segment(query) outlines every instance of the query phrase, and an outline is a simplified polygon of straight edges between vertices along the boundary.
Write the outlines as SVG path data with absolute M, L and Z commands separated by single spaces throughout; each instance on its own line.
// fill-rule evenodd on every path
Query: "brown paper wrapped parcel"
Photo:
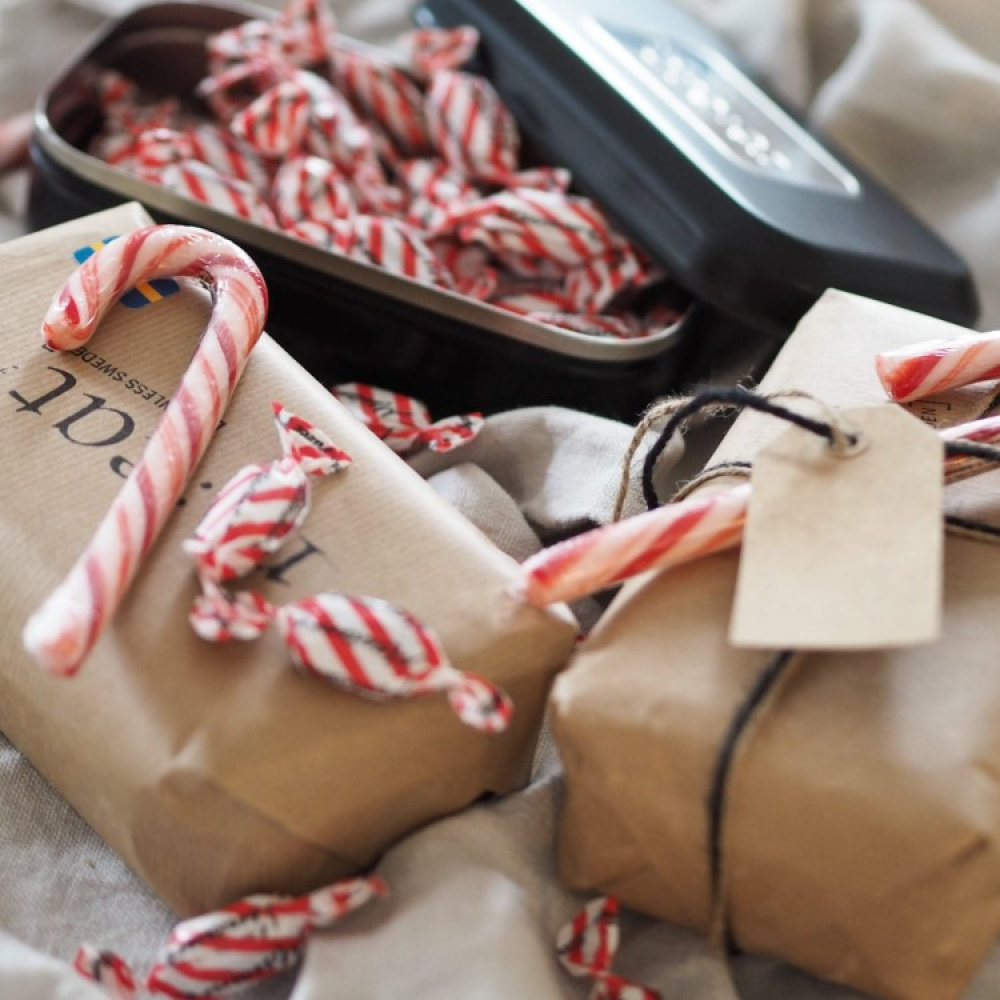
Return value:
M 193 354 L 211 309 L 208 294 L 193 285 L 143 308 L 116 307 L 87 346 L 65 355 L 43 349 L 38 328 L 52 296 L 75 266 L 74 250 L 150 223 L 142 209 L 131 204 L 0 246 L 4 307 L 0 327 L 3 420 L 0 435 L 6 477 L 1 530 L 8 555 L 0 611 L 7 639 L 0 669 L 0 729 L 128 863 L 181 915 L 208 910 L 249 891 L 299 892 L 371 865 L 388 845 L 415 828 L 491 793 L 506 793 L 526 781 L 549 685 L 570 654 L 576 629 L 565 608 L 548 615 L 522 607 L 505 595 L 517 565 L 446 504 L 266 335 L 256 348 L 206 457 L 106 634 L 74 679 L 48 677 L 24 653 L 19 636 L 25 620 L 72 566 L 141 450 Z M 517 706 L 512 727 L 502 735 L 485 735 L 462 725 L 441 696 L 391 703 L 368 702 L 293 671 L 274 629 L 257 642 L 214 645 L 196 639 L 186 619 L 197 589 L 191 561 L 181 550 L 220 487 L 243 465 L 280 457 L 272 399 L 317 425 L 355 459 L 347 471 L 315 483 L 312 510 L 302 529 L 250 582 L 274 603 L 328 590 L 381 597 L 403 606 L 437 631 L 455 666 L 481 673 L 507 690 Z
M 1000 932 L 1000 551 L 985 540 L 948 535 L 945 544 L 943 636 L 932 643 L 901 650 L 808 653 L 759 718 L 730 773 L 720 851 L 729 941 L 739 949 L 782 959 L 825 978 L 896 1000 L 946 1000 L 960 995 Z M 569 786 L 557 844 L 562 878 L 573 889 L 613 893 L 638 910 L 702 931 L 713 930 L 710 790 L 733 718 L 774 653 L 733 647 L 726 641 L 739 556 L 730 552 L 627 583 L 553 690 L 553 723 Z M 832 291 L 804 319 L 765 378 L 760 391 L 805 390 L 836 406 L 872 405 L 886 399 L 874 373 L 873 356 L 880 350 L 963 332 L 923 316 Z M 788 425 L 749 410 L 740 416 L 708 464 L 751 457 Z M 946 489 L 946 509 L 980 520 L 1000 521 L 1000 472 Z M 977 417 L 989 402 L 989 392 L 969 388 L 913 407 L 922 418 L 943 425 Z

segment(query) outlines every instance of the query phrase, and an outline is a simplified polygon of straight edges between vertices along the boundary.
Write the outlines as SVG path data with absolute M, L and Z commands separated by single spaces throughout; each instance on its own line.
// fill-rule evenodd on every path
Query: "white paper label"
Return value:
M 942 592 L 943 447 L 935 431 L 899 407 L 886 405 L 842 411 L 843 421 L 862 435 L 863 447 L 848 455 L 836 453 L 826 440 L 795 426 L 755 456 L 750 499 L 729 640 L 736 646 L 811 649 L 854 649 L 910 646 L 932 641 L 940 635 Z

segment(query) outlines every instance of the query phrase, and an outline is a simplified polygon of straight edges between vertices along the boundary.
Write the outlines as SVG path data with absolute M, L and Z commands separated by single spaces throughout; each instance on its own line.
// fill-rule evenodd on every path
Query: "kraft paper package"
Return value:
M 53 295 L 76 265 L 73 251 L 151 223 L 140 206 L 127 205 L 0 246 L 3 287 L 0 444 L 6 475 L 0 530 L 9 554 L 0 607 L 5 639 L 0 669 L 0 729 L 126 861 L 182 916 L 209 910 L 253 890 L 298 893 L 370 866 L 387 846 L 412 830 L 488 795 L 506 793 L 526 782 L 549 685 L 571 652 L 577 627 L 566 609 L 539 614 L 505 596 L 517 565 L 453 510 L 266 335 L 259 341 L 205 459 L 106 633 L 74 679 L 47 676 L 23 651 L 20 632 L 26 620 L 76 560 L 153 430 L 194 351 L 212 306 L 207 292 L 192 283 L 139 309 L 116 305 L 88 345 L 66 355 L 43 349 L 38 329 Z M 209 644 L 195 637 L 186 619 L 198 589 L 191 559 L 182 549 L 219 488 L 243 465 L 281 457 L 271 401 L 312 422 L 354 458 L 350 468 L 314 483 L 312 511 L 298 533 L 250 581 L 269 600 L 280 604 L 327 590 L 383 598 L 405 608 L 437 632 L 453 664 L 499 684 L 515 702 L 513 723 L 503 734 L 484 734 L 462 724 L 440 694 L 391 704 L 370 702 L 295 671 L 274 629 L 252 643 Z
M 932 643 L 890 650 L 805 653 L 751 725 L 736 754 L 729 739 L 767 669 L 784 670 L 777 650 L 734 648 L 727 639 L 739 558 L 737 550 L 627 582 L 553 689 L 551 717 L 569 788 L 557 838 L 561 878 L 570 889 L 615 894 L 636 910 L 709 934 L 734 949 L 778 958 L 827 979 L 893 1000 L 946 1000 L 960 996 L 1000 932 L 1000 549 L 983 538 L 948 534 L 944 542 L 943 633 Z M 760 386 L 761 392 L 801 389 L 837 406 L 864 406 L 885 401 L 872 364 L 876 351 L 964 332 L 921 315 L 831 291 L 807 314 Z M 946 487 L 946 511 L 995 526 L 1000 524 L 1000 472 Z M 771 416 L 744 411 L 707 465 L 748 459 L 788 427 Z M 926 420 L 943 426 L 976 418 L 990 404 L 990 391 L 971 387 L 911 407 Z M 865 553 L 858 552 L 858 573 L 865 573 Z

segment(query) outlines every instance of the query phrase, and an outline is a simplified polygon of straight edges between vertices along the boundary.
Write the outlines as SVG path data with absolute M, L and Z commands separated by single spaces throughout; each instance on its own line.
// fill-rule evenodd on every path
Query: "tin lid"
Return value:
M 970 271 L 959 256 L 882 187 L 757 85 L 715 35 L 664 0 L 490 0 L 426 0 L 413 12 L 418 24 L 474 24 L 481 33 L 484 69 L 543 158 L 570 167 L 578 187 L 598 200 L 623 228 L 693 293 L 719 310 L 763 330 L 786 333 L 823 291 L 832 286 L 969 326 L 977 318 L 978 302 Z

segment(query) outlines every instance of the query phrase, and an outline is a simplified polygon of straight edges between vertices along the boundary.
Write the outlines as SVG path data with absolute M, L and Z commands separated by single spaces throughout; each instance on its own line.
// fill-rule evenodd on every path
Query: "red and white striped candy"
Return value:
M 287 234 L 317 247 L 346 255 L 350 255 L 358 236 L 352 219 L 337 219 L 324 222 L 308 219 L 290 225 L 286 230 Z
M 331 58 L 333 40 L 337 30 L 336 21 L 327 0 L 292 0 L 278 15 L 274 23 L 275 34 L 279 40 L 283 57 L 296 65 L 328 64 Z
M 307 80 L 314 75 L 306 73 L 296 73 L 291 78 L 282 80 L 268 89 L 248 105 L 234 115 L 230 122 L 231 131 L 262 155 L 277 159 L 306 152 L 306 140 L 313 116 L 314 92 L 322 81 L 316 76 L 317 86 L 307 85 Z
M 269 205 L 250 184 L 224 176 L 206 164 L 193 160 L 165 166 L 161 174 L 161 184 L 168 190 L 231 215 L 235 215 L 268 228 L 277 228 L 277 221 Z
M 184 1000 L 213 997 L 231 993 L 281 973 L 298 963 L 309 935 L 315 930 L 327 928 L 372 900 L 387 895 L 387 887 L 379 875 L 348 879 L 301 897 L 262 894 L 249 896 L 223 909 L 182 922 L 175 927 L 147 979 L 146 987 L 153 996 L 165 996 Z
M 132 115 L 139 101 L 139 89 L 132 80 L 116 70 L 105 68 L 98 72 L 93 81 L 93 86 L 98 105 L 105 116 L 118 119 Z
M 501 278 L 497 268 L 491 264 L 491 257 L 485 249 L 474 245 L 462 244 L 457 241 L 445 239 L 430 240 L 428 245 L 450 277 L 450 282 L 455 291 L 472 298 L 483 301 L 489 300 L 498 293 L 501 286 Z
M 322 431 L 276 402 L 273 407 L 283 452 L 282 458 L 270 462 L 248 465 L 237 472 L 221 489 L 191 538 L 184 542 L 183 548 L 195 561 L 200 578 L 218 583 L 225 583 L 246 575 L 277 550 L 306 517 L 311 503 L 310 477 L 325 477 L 339 472 L 351 463 L 350 456 L 334 444 Z
M 530 253 L 494 249 L 491 254 L 499 266 L 512 277 L 514 287 L 522 291 L 525 287 L 522 278 L 531 282 L 530 288 L 550 288 L 563 280 L 567 269 L 564 265 L 550 259 Z
M 281 45 L 275 34 L 275 23 L 262 19 L 250 19 L 234 27 L 208 36 L 205 45 L 209 73 L 213 75 L 223 72 L 233 67 L 252 63 L 273 65 L 281 61 Z
M 950 340 L 930 341 L 877 354 L 875 361 L 876 372 L 890 398 L 900 402 L 924 398 L 946 390 L 987 380 L 1000 379 L 1000 330 L 986 333 L 966 335 Z
M 568 923 L 559 930 L 556 940 L 557 953 L 561 964 L 574 977 L 593 977 L 594 984 L 589 1000 L 660 1000 L 660 992 L 627 980 L 610 971 L 620 945 L 619 906 L 616 897 L 606 896 L 593 899 Z
M 420 401 L 407 395 L 371 385 L 356 382 L 339 384 L 331 388 L 333 395 L 381 440 L 397 454 L 406 454 L 422 444 L 437 452 L 446 452 L 475 438 L 484 425 L 482 414 L 474 413 L 446 418 L 432 423 L 428 408 Z
M 183 226 L 154 226 L 128 234 L 102 247 L 79 266 L 56 296 L 42 325 L 44 343 L 58 350 L 73 349 L 88 341 L 109 309 L 135 284 L 161 277 L 195 277 L 211 286 L 215 300 L 209 323 L 190 365 L 141 457 L 69 575 L 34 614 L 24 628 L 24 645 L 40 664 L 56 674 L 74 674 L 107 625 L 139 567 L 180 498 L 188 478 L 204 454 L 262 329 L 267 309 L 265 282 L 253 261 L 231 242 L 204 230 Z
M 505 180 L 507 186 L 517 189 L 532 189 L 563 192 L 568 192 L 572 179 L 571 173 L 567 168 L 547 166 L 539 166 L 531 168 L 520 170 Z
M 442 70 L 456 70 L 466 64 L 474 55 L 479 43 L 479 33 L 473 26 L 459 26 L 451 29 L 428 28 L 411 31 L 403 40 L 403 48 L 408 54 L 408 61 L 412 73 L 420 79 L 427 80 Z
M 305 221 L 322 222 L 351 218 L 357 212 L 354 198 L 349 184 L 339 170 L 326 160 L 311 155 L 288 160 L 276 172 L 272 190 L 272 200 L 278 220 L 284 227 L 289 228 Z
M 106 122 L 104 130 L 91 141 L 88 152 L 114 166 L 130 169 L 135 167 L 138 154 L 141 149 L 141 137 L 147 132 L 162 129 L 175 129 L 178 123 L 177 106 L 169 102 L 163 102 L 152 108 L 137 111 L 127 118 L 115 119 L 110 117 Z
M 622 241 L 603 215 L 589 199 L 553 191 L 519 189 L 501 191 L 469 206 L 462 206 L 450 213 L 440 228 L 444 232 L 456 232 L 464 242 L 479 242 L 494 252 L 534 255 L 567 267 L 573 267 L 621 246 Z
M 189 158 L 206 164 L 222 174 L 251 185 L 259 193 L 263 193 L 270 182 L 270 170 L 251 147 L 237 138 L 231 131 L 212 124 L 200 124 L 180 131 L 190 153 Z
M 519 314 L 533 317 L 551 314 L 557 316 L 571 312 L 572 304 L 563 292 L 556 290 L 523 290 L 514 292 L 497 294 L 490 298 L 491 304 Z
M 127 962 L 115 953 L 97 949 L 88 945 L 82 945 L 77 951 L 73 964 L 73 969 L 84 978 L 102 987 L 109 1000 L 138 1000 L 138 989 L 133 972 Z
M 341 45 L 335 49 L 333 57 L 334 79 L 340 90 L 363 115 L 380 126 L 403 155 L 412 156 L 428 152 L 430 148 L 430 138 L 426 121 L 424 95 L 407 75 L 387 60 Z
M 188 618 L 194 632 L 202 639 L 209 642 L 252 641 L 264 633 L 274 619 L 276 608 L 261 595 L 251 591 L 230 593 L 204 575 L 201 579 L 202 593 L 195 599 Z
M 427 230 L 433 230 L 457 204 L 470 204 L 482 198 L 482 192 L 469 181 L 467 177 L 442 158 L 415 158 L 399 161 L 395 167 L 395 172 L 409 200 L 406 210 L 406 220 Z
M 163 170 L 168 166 L 191 161 L 201 162 L 223 175 L 250 185 L 258 193 L 266 190 L 270 180 L 269 171 L 254 151 L 228 131 L 212 125 L 199 125 L 178 130 L 162 128 L 148 130 L 137 137 L 133 157 L 133 168 L 139 175 L 157 183 L 161 181 Z
M 206 43 L 209 72 L 214 75 L 233 66 L 255 61 L 297 67 L 328 61 L 331 41 L 336 32 L 336 22 L 325 0 L 293 0 L 274 20 L 252 19 L 209 37 Z
M 326 592 L 280 607 L 274 620 L 297 668 L 320 677 L 348 691 L 379 700 L 413 697 L 446 691 L 452 709 L 465 724 L 485 732 L 500 732 L 507 728 L 513 713 L 513 704 L 504 693 L 485 679 L 456 669 L 451 665 L 436 635 L 408 612 L 384 600 Z
M 701 557 L 737 546 L 742 538 L 751 491 L 750 483 L 743 483 L 720 492 L 687 498 L 573 537 L 541 551 L 525 560 L 513 590 L 529 602 L 538 606 L 585 597 L 647 571 L 668 569 Z M 939 435 L 944 442 L 967 441 L 982 444 L 1000 443 L 1000 417 L 989 417 L 940 430 Z M 943 469 L 945 483 L 956 482 L 995 469 L 997 464 L 981 458 L 955 454 L 945 456 Z
M 600 313 L 609 307 L 614 299 L 624 290 L 639 287 L 647 274 L 638 255 L 627 244 L 606 251 L 571 268 L 566 274 L 563 287 L 570 302 L 572 311 L 585 314 Z
M 458 71 L 442 70 L 432 77 L 426 99 L 426 117 L 431 139 L 437 152 L 453 165 L 474 178 L 502 183 L 518 169 L 520 138 L 516 122 L 490 83 L 483 78 Z
M 527 318 L 559 329 L 587 335 L 591 337 L 604 337 L 622 340 L 630 340 L 649 336 L 652 331 L 643 327 L 635 315 L 628 313 L 550 313 L 541 312 L 527 314 Z
M 195 95 L 205 101 L 220 123 L 230 123 L 238 113 L 242 111 L 263 93 L 291 75 L 292 68 L 272 57 L 257 54 L 230 65 L 222 66 L 200 81 L 195 90 Z
M 412 231 L 423 240 L 423 235 L 418 228 L 410 226 L 407 221 L 399 217 L 407 200 L 405 193 L 397 186 L 389 182 L 385 172 L 380 164 L 375 160 L 363 160 L 355 165 L 351 173 L 349 182 L 358 210 L 358 215 L 374 216 L 379 215 L 387 217 L 386 221 Z
M 750 496 L 750 484 L 740 484 L 723 492 L 689 498 L 580 534 L 541 551 L 523 562 L 515 590 L 530 603 L 540 606 L 590 595 L 647 571 L 672 567 L 708 554 L 734 547 L 740 543 Z
M 451 276 L 439 261 L 418 230 L 394 218 L 362 214 L 349 221 L 356 237 L 347 252 L 351 257 L 425 284 L 436 284 L 445 287 L 451 287 Z

